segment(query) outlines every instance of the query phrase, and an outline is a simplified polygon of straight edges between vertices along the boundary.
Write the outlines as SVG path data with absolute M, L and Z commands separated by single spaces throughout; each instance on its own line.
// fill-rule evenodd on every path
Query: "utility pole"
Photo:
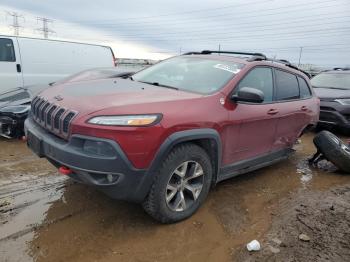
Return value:
M 179 55 L 183 54 L 182 53 L 182 47 L 180 45 L 179 51 Z
M 53 20 L 43 17 L 37 17 L 37 21 L 39 22 L 40 20 L 42 23 L 42 28 L 37 29 L 37 31 L 41 31 L 42 32 L 45 39 L 48 39 L 50 33 L 51 34 L 56 32 L 50 29 L 49 28 L 49 23 L 53 23 Z
M 8 12 L 6 13 L 10 16 L 12 16 L 13 20 L 12 24 L 9 26 L 14 29 L 13 30 L 15 36 L 19 36 L 19 30 L 22 26 L 19 23 L 19 18 L 22 18 L 24 21 L 24 16 L 16 12 Z
M 221 50 L 221 44 L 219 44 L 218 49 L 219 53 Z M 220 56 L 220 53 L 219 54 Z
M 298 66 L 300 66 L 302 53 L 303 49 L 303 47 L 300 47 L 299 59 Z

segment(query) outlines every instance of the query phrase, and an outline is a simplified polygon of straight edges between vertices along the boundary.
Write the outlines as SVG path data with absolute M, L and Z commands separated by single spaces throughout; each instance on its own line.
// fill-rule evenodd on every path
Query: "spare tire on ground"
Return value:
M 350 173 L 350 148 L 336 136 L 332 133 L 328 131 L 322 131 L 316 135 L 313 141 L 319 152 L 323 154 L 326 159 L 331 162 L 339 169 L 347 173 Z

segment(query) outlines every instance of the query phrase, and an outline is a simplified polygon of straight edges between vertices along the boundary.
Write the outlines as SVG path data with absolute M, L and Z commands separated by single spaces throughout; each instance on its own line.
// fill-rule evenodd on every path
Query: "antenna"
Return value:
M 56 32 L 50 29 L 49 28 L 49 24 L 54 22 L 52 21 L 54 20 L 43 17 L 37 17 L 37 22 L 42 22 L 42 28 L 37 29 L 35 30 L 40 31 L 42 32 L 45 39 L 47 39 L 49 38 L 49 34 L 52 34 Z
M 8 26 L 11 28 L 13 28 L 13 32 L 15 36 L 19 36 L 19 29 L 22 27 L 19 23 L 19 18 L 22 18 L 24 22 L 24 20 L 25 20 L 23 15 L 20 14 L 16 12 L 7 12 L 6 11 L 7 15 L 12 16 L 13 20 L 12 24 Z

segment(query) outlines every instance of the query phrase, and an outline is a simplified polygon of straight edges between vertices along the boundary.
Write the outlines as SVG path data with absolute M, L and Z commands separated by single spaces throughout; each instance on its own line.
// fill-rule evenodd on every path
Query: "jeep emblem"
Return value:
M 58 101 L 62 101 L 63 99 L 64 98 L 59 95 L 55 96 L 54 99 L 56 99 Z

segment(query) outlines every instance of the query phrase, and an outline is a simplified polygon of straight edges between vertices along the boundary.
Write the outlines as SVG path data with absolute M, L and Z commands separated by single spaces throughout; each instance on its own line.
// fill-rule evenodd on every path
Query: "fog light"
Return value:
M 101 141 L 97 141 L 87 140 L 84 142 L 83 149 L 84 151 L 91 154 L 102 156 L 115 156 L 115 149 L 108 143 Z
M 107 179 L 109 182 L 113 182 L 113 175 L 109 174 L 107 175 Z

